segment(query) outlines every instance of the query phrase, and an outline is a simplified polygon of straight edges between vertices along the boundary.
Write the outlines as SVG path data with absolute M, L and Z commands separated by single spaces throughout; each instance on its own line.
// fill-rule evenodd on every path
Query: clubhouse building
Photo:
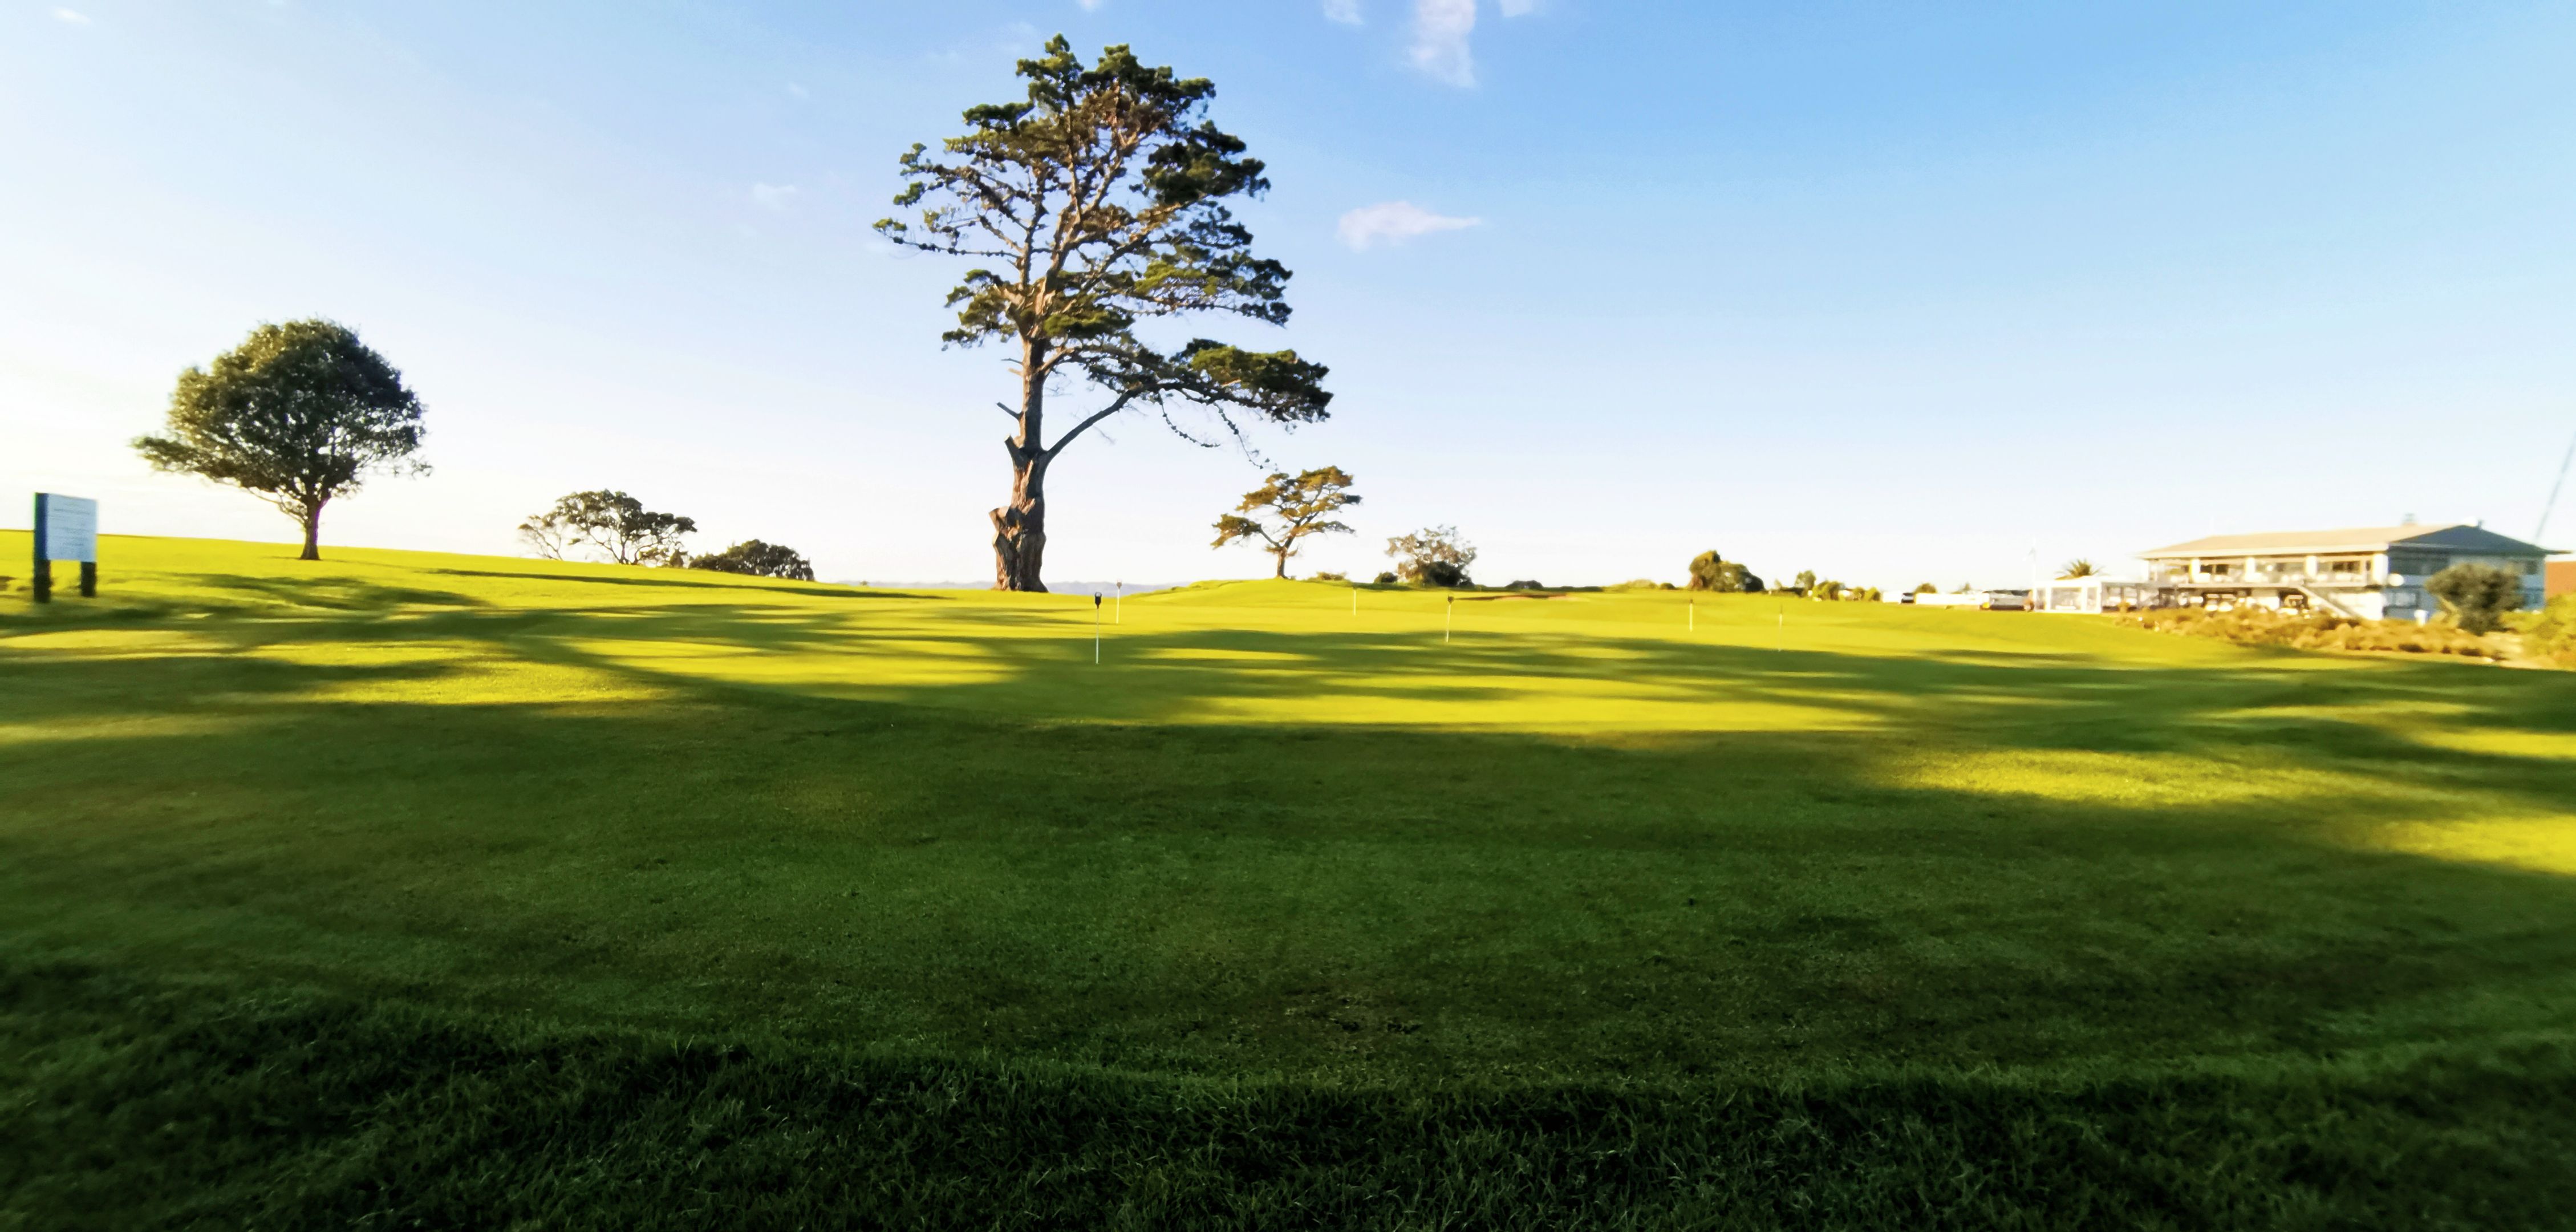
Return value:
M 2455 564 L 2475 563 L 2499 567 L 2523 579 L 2525 607 L 2539 607 L 2544 600 L 2544 568 L 2552 551 L 2466 523 L 2211 536 L 2139 553 L 2147 565 L 2142 606 L 2234 606 L 2247 604 L 2294 610 L 2314 610 L 2359 618 L 2420 619 L 2440 611 L 2441 603 L 2422 588 L 2428 578 Z

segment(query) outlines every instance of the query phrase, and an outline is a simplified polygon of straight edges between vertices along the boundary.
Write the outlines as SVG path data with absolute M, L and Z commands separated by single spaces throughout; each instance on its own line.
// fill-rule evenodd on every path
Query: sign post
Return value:
M 96 596 L 96 500 L 46 493 L 36 493 L 34 509 L 33 560 L 33 598 L 38 603 L 51 602 L 53 585 L 52 564 L 55 560 L 80 563 L 78 591 L 85 598 Z

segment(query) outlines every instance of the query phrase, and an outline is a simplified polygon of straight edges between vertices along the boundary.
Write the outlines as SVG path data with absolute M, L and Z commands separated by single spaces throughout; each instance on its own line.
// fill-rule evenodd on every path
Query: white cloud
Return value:
M 810 97 L 809 89 L 801 84 L 792 82 L 786 84 L 785 89 L 788 94 L 798 99 L 806 99 Z
M 1477 0 L 1414 0 L 1414 41 L 1410 56 L 1415 66 L 1435 79 L 1454 86 L 1467 87 L 1476 84 L 1469 40 L 1477 18 Z
M 91 19 L 85 15 L 67 7 L 57 7 L 52 12 L 52 16 L 59 21 L 70 24 L 79 25 L 86 25 L 91 24 Z
M 773 210 L 783 209 L 798 191 L 795 185 L 774 185 L 766 183 L 756 183 L 751 187 L 750 195 L 757 204 Z
M 1402 200 L 1366 206 L 1349 211 L 1338 220 L 1338 237 L 1353 250 L 1365 250 L 1380 242 L 1397 243 L 1431 233 L 1470 228 L 1481 224 L 1480 218 L 1443 216 Z
M 1079 7 L 1087 12 L 1097 11 L 1103 4 L 1105 0 L 1077 0 Z
M 1507 19 L 1528 15 L 1536 11 L 1539 6 L 1539 0 L 1499 0 L 1498 6 L 1500 14 Z
M 1326 19 L 1333 22 L 1356 26 L 1364 23 L 1359 0 L 1323 0 L 1323 13 Z

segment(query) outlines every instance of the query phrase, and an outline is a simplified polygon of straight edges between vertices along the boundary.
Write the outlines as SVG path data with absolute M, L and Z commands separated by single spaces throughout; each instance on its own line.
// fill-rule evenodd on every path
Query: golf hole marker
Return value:
M 1101 664 L 1101 610 L 1103 599 L 1099 593 L 1095 592 L 1094 596 L 1095 616 L 1095 665 Z
M 1447 597 L 1444 624 L 1444 644 L 1448 644 L 1451 640 L 1451 636 L 1454 628 L 1454 615 L 1455 595 L 1450 593 Z
M 34 603 L 50 603 L 53 589 L 52 563 L 56 561 L 79 562 L 78 593 L 83 597 L 95 597 L 97 588 L 96 553 L 96 500 L 39 492 L 34 497 L 33 574 L 31 579 Z

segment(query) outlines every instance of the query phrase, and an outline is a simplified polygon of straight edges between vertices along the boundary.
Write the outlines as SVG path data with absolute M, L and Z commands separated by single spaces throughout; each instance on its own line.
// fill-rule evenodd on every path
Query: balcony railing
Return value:
M 2205 587 L 2290 586 L 2371 588 L 2391 584 L 2384 578 L 2365 572 L 2307 572 L 2300 570 L 2268 571 L 2190 574 L 2177 570 L 2157 575 L 2154 580 L 2161 584 Z

